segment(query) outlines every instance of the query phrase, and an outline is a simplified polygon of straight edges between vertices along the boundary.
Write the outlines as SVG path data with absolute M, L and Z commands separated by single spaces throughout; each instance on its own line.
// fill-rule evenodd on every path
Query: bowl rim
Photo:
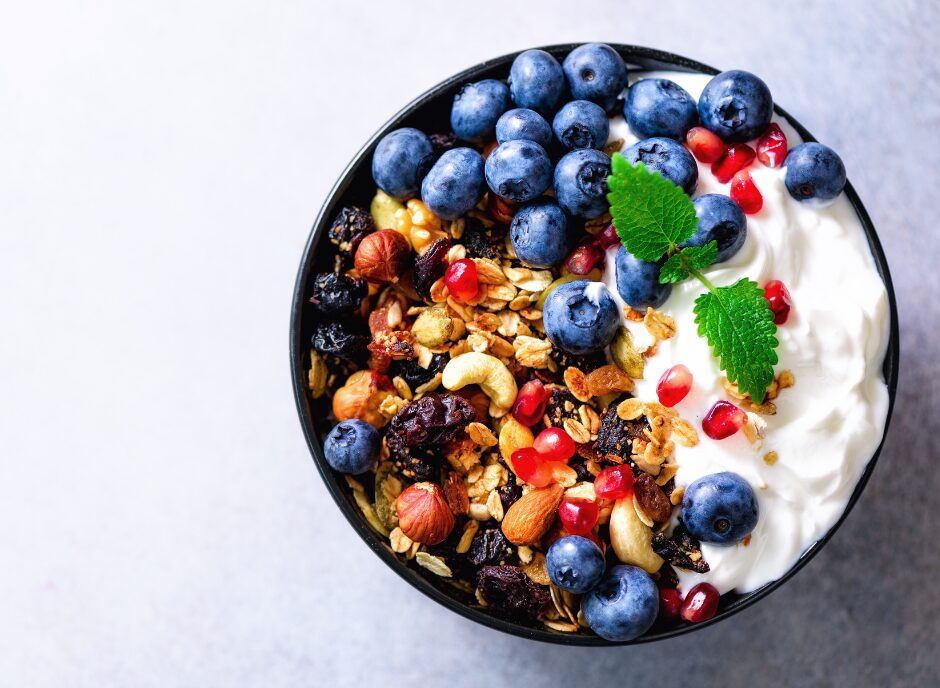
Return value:
M 631 641 L 611 642 L 594 635 L 568 634 L 519 624 L 487 614 L 448 595 L 434 586 L 417 571 L 403 564 L 380 537 L 368 526 L 358 509 L 345 496 L 339 479 L 328 466 L 310 413 L 304 364 L 308 352 L 301 341 L 302 310 L 306 302 L 304 295 L 313 267 L 314 252 L 328 226 L 327 213 L 347 191 L 361 165 L 369 163 L 372 152 L 379 139 L 414 115 L 430 101 L 461 83 L 474 80 L 484 72 L 501 65 L 507 68 L 523 49 L 484 61 L 443 80 L 407 104 L 376 131 L 351 160 L 325 198 L 305 245 L 293 290 L 290 320 L 290 361 L 293 393 L 302 429 L 314 462 L 336 505 L 367 546 L 388 566 L 411 585 L 446 608 L 468 619 L 511 635 L 549 643 L 575 646 L 612 647 L 645 643 L 679 636 L 705 628 L 728 618 L 758 602 L 790 580 L 826 545 L 848 516 L 863 492 L 873 472 L 887 437 L 896 397 L 899 361 L 899 328 L 896 299 L 887 260 L 871 219 L 850 182 L 846 183 L 845 192 L 857 215 L 865 233 L 878 271 L 885 285 L 889 308 L 889 336 L 882 368 L 889 395 L 889 404 L 882 438 L 856 485 L 845 509 L 839 519 L 819 540 L 809 547 L 783 576 L 735 599 L 710 620 L 647 634 Z M 623 56 L 628 65 L 640 65 L 640 70 L 666 69 L 715 75 L 720 71 L 708 65 L 668 52 L 641 46 L 607 43 Z M 786 119 L 806 142 L 817 140 L 795 118 L 775 104 L 775 114 Z M 557 56 L 566 54 L 582 43 L 567 43 L 535 47 Z

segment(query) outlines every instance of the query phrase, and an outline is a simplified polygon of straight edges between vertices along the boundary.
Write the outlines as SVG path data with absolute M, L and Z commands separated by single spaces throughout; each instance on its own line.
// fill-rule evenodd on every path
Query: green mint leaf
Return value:
M 720 287 L 702 294 L 695 300 L 694 313 L 699 335 L 706 338 L 714 355 L 730 381 L 736 383 L 741 391 L 749 394 L 755 403 L 762 403 L 768 385 L 773 381 L 774 375 L 773 367 L 778 360 L 775 349 L 778 344 L 773 316 L 762 290 L 754 281 L 744 278 L 730 286 Z
M 641 163 L 632 166 L 620 153 L 614 153 L 611 163 L 612 172 L 608 179 L 609 192 L 607 196 L 614 225 L 624 246 L 636 259 L 653 262 L 657 260 L 693 235 L 697 228 L 697 219 L 692 201 L 680 187 L 665 179 L 657 172 L 651 172 Z
M 677 283 L 691 276 L 694 270 L 699 271 L 713 264 L 717 255 L 717 241 L 712 241 L 701 247 L 687 247 L 672 255 L 661 268 L 659 280 L 661 284 Z

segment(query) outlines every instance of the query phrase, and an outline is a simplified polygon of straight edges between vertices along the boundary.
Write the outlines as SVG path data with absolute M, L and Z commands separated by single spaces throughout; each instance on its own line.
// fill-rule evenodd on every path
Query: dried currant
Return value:
M 503 486 L 497 489 L 504 511 L 506 510 L 522 496 L 522 488 L 518 485 L 515 474 L 511 471 L 508 471 L 508 476 L 507 483 Z
M 634 439 L 645 438 L 644 431 L 650 427 L 645 417 L 632 420 L 623 420 L 618 417 L 616 409 L 619 401 L 630 397 L 625 396 L 610 404 L 602 419 L 595 448 L 599 452 L 603 454 L 611 454 L 627 458 L 632 452 L 632 444 Z
M 447 266 L 446 257 L 452 245 L 448 239 L 442 238 L 432 243 L 427 249 L 424 254 L 416 258 L 414 266 L 413 280 L 415 289 L 422 298 L 429 299 L 432 285 L 439 279 L 444 276 Z
M 461 240 L 465 247 L 468 258 L 481 258 L 498 259 L 499 255 L 499 248 L 496 240 L 493 238 L 480 221 L 474 218 L 467 218 L 466 225 Z
M 699 543 L 685 528 L 681 523 L 674 530 L 671 536 L 667 536 L 662 533 L 657 533 L 653 536 L 652 545 L 653 550 L 674 567 L 694 571 L 700 573 L 707 573 L 711 568 L 702 556 Z
M 548 587 L 534 584 L 518 566 L 504 565 L 502 566 L 483 566 L 477 575 L 477 588 L 490 609 L 497 615 L 512 619 L 533 619 L 548 608 L 551 603 L 551 599 Z
M 309 300 L 317 312 L 326 315 L 334 315 L 353 312 L 357 309 L 368 292 L 368 288 L 366 282 L 341 273 L 319 273 L 314 279 L 312 294 Z
M 371 342 L 371 337 L 365 324 L 359 319 L 327 320 L 317 322 L 314 326 L 311 338 L 312 347 L 317 351 L 350 361 L 362 360 L 367 352 L 366 346 Z
M 328 233 L 331 242 L 337 245 L 341 253 L 352 253 L 365 236 L 375 230 L 374 221 L 369 211 L 359 207 L 344 207 L 338 214 L 331 225 Z
M 412 391 L 432 380 L 436 374 L 441 372 L 449 359 L 448 354 L 434 354 L 431 359 L 427 368 L 422 367 L 416 360 L 406 360 L 398 361 L 390 373 L 392 377 L 399 376 L 407 382 Z
M 434 151 L 435 156 L 439 156 L 445 152 L 457 146 L 458 138 L 453 132 L 448 132 L 446 133 L 435 133 L 428 135 Z
M 387 444 L 392 451 L 398 454 L 407 454 L 410 448 L 438 446 L 446 444 L 451 440 L 476 417 L 476 413 L 468 401 L 454 394 L 430 394 L 412 402 L 403 407 L 391 420 L 386 438 Z
M 477 566 L 502 564 L 510 560 L 515 552 L 513 547 L 506 538 L 497 523 L 495 527 L 480 529 L 473 538 L 467 556 L 470 562 Z

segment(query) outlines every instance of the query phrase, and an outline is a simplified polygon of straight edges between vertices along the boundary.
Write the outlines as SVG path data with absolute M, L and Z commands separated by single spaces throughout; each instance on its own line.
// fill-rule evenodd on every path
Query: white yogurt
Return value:
M 889 313 L 885 287 L 879 275 L 858 218 L 844 194 L 826 207 L 803 205 L 790 197 L 784 185 L 784 170 L 767 168 L 756 162 L 749 170 L 764 199 L 761 212 L 747 217 L 747 241 L 734 257 L 705 271 L 713 283 L 726 286 L 745 276 L 762 285 L 773 278 L 784 282 L 794 303 L 787 323 L 778 329 L 778 371 L 791 370 L 797 383 L 776 398 L 777 415 L 767 417 L 766 437 L 761 446 L 750 445 L 742 432 L 722 441 L 711 440 L 701 432 L 701 419 L 716 399 L 726 398 L 721 382 L 723 375 L 703 339 L 697 336 L 692 307 L 703 286 L 695 279 L 676 285 L 662 309 L 676 319 L 677 335 L 659 345 L 658 353 L 647 360 L 645 379 L 637 382 L 636 397 L 656 400 L 656 384 L 663 371 L 678 363 L 685 364 L 695 376 L 692 391 L 675 409 L 699 429 L 700 443 L 694 448 L 676 447 L 677 485 L 685 485 L 706 474 L 728 470 L 747 478 L 759 497 L 760 517 L 749 544 L 724 547 L 702 543 L 702 553 L 712 570 L 702 575 L 678 569 L 682 590 L 706 580 L 723 593 L 732 590 L 745 593 L 783 576 L 805 551 L 837 522 L 883 435 L 888 408 L 888 393 L 881 369 L 888 338 Z M 633 78 L 660 76 L 674 80 L 697 98 L 710 77 L 670 72 L 648 72 Z M 729 185 L 717 182 L 707 165 L 700 165 L 696 196 L 708 193 L 729 193 Z M 637 141 L 620 115 L 611 120 L 610 140 L 624 139 L 624 149 Z M 608 253 L 604 280 L 620 307 L 624 305 L 615 287 L 615 246 Z M 787 122 L 776 118 L 792 147 L 802 140 Z M 649 337 L 641 323 L 623 321 L 637 339 Z M 775 466 L 766 465 L 762 457 L 771 450 L 780 456 Z

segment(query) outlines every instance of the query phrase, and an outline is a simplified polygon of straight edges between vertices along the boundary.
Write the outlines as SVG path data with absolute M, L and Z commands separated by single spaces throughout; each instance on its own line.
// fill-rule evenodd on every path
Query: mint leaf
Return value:
M 761 289 L 754 281 L 744 278 L 730 286 L 720 287 L 701 294 L 695 301 L 694 312 L 699 336 L 704 336 L 730 381 L 736 383 L 741 391 L 748 394 L 757 405 L 763 401 L 767 387 L 774 379 L 773 367 L 778 360 L 775 350 L 778 343 L 772 313 Z
M 663 284 L 679 282 L 693 275 L 693 270 L 699 271 L 713 264 L 717 255 L 717 241 L 712 241 L 701 247 L 688 247 L 681 249 L 667 260 L 660 270 L 659 282 Z
M 665 179 L 657 172 L 651 172 L 641 163 L 632 166 L 620 153 L 614 153 L 611 162 L 612 172 L 608 179 L 609 192 L 607 198 L 610 205 L 613 223 L 624 246 L 636 259 L 653 262 L 657 260 L 693 235 L 697 228 L 697 219 L 692 201 L 680 187 Z

